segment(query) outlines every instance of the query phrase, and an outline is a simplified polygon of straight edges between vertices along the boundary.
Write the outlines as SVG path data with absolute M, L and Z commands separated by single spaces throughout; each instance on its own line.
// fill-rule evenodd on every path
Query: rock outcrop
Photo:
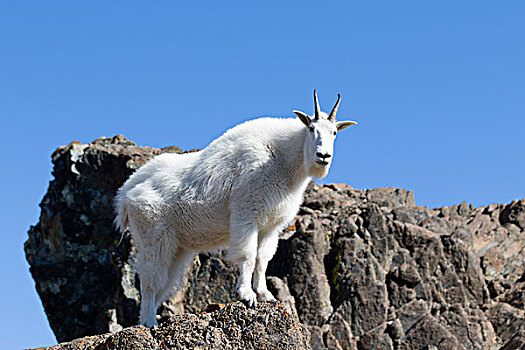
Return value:
M 52 350 L 136 350 L 175 349 L 179 350 L 208 349 L 222 349 L 226 350 L 241 349 L 272 349 L 301 350 L 311 349 L 309 341 L 309 333 L 305 326 L 300 324 L 295 314 L 289 312 L 287 308 L 279 304 L 262 303 L 256 310 L 247 308 L 240 303 L 233 303 L 224 306 L 216 304 L 210 306 L 209 310 L 198 315 L 192 314 L 182 314 L 173 316 L 158 326 L 151 329 L 141 326 L 133 326 L 117 332 L 94 336 L 90 336 L 43 349 Z
M 294 227 L 283 233 L 277 253 L 269 265 L 269 285 L 274 293 L 294 309 L 300 320 L 311 331 L 311 346 L 315 349 L 517 349 L 525 343 L 525 200 L 474 208 L 465 203 L 456 206 L 431 209 L 416 206 L 411 192 L 400 189 L 353 190 L 349 185 L 336 184 L 309 187 Z M 164 152 L 183 152 L 175 147 L 163 149 L 140 147 L 120 136 L 98 140 L 86 145 L 75 142 L 53 153 L 54 178 L 41 204 L 42 211 L 39 223 L 30 228 L 25 250 L 37 288 L 53 331 L 59 341 L 114 331 L 137 324 L 139 302 L 138 281 L 134 268 L 135 253 L 132 240 L 126 235 L 119 244 L 120 236 L 113 227 L 112 198 L 118 188 L 134 170 L 155 155 Z M 182 311 L 199 314 L 211 302 L 229 303 L 235 301 L 235 269 L 218 254 L 198 254 L 189 272 L 185 290 L 165 303 L 159 312 L 163 321 Z

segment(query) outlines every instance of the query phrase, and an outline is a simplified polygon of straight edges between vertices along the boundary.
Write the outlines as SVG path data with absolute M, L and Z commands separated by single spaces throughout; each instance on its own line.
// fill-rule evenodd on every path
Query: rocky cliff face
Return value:
M 474 208 L 466 204 L 432 210 L 416 206 L 411 192 L 388 188 L 362 191 L 340 184 L 309 187 L 294 227 L 283 233 L 278 250 L 269 267 L 269 284 L 277 296 L 295 308 L 299 319 L 311 331 L 311 344 L 313 349 L 515 349 L 525 346 L 525 200 Z M 132 240 L 126 235 L 119 245 L 120 236 L 113 227 L 112 198 L 118 188 L 134 170 L 156 154 L 182 151 L 174 147 L 160 150 L 136 145 L 120 136 L 98 140 L 86 145 L 75 142 L 53 153 L 54 178 L 41 204 L 42 211 L 39 223 L 30 228 L 25 248 L 28 261 L 51 326 L 60 341 L 117 330 L 137 323 L 139 303 L 138 281 L 134 268 L 135 253 Z M 235 301 L 235 270 L 218 254 L 198 254 L 189 272 L 185 290 L 164 304 L 159 314 L 165 319 L 181 311 L 199 313 L 212 301 L 225 303 Z

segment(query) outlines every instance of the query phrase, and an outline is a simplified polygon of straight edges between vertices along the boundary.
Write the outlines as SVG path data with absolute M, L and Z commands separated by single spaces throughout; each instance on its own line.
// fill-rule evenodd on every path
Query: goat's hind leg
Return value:
M 169 279 L 169 269 L 172 262 L 172 258 L 177 250 L 175 243 L 169 239 L 169 236 L 162 226 L 157 226 L 153 232 L 152 237 L 142 236 L 138 246 L 138 252 L 137 271 L 140 279 L 141 293 L 141 302 L 139 323 L 148 327 L 157 326 L 156 315 L 157 307 L 159 303 L 159 293 L 165 289 Z
M 167 266 L 164 267 L 158 263 L 157 259 L 145 256 L 149 252 L 141 252 L 138 259 L 137 271 L 139 275 L 140 281 L 141 296 L 140 311 L 139 324 L 149 327 L 157 325 L 156 316 L 157 305 L 156 296 L 157 292 L 166 283 L 167 277 Z
M 171 259 L 171 263 L 168 268 L 167 282 L 163 288 L 157 292 L 155 300 L 156 300 L 156 309 L 176 291 L 178 292 L 182 290 L 185 274 L 187 269 L 193 260 L 196 253 L 192 250 L 179 247 Z

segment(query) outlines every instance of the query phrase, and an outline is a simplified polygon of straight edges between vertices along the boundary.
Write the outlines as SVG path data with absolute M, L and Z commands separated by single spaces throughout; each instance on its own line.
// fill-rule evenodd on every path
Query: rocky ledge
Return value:
M 315 349 L 520 349 L 525 345 L 525 200 L 474 208 L 466 203 L 450 207 L 431 209 L 416 206 L 411 192 L 401 189 L 385 188 L 369 190 L 356 190 L 343 183 L 323 186 L 311 186 L 308 190 L 294 226 L 282 234 L 277 253 L 269 265 L 268 282 L 272 291 L 281 300 L 286 301 L 311 333 L 310 346 Z M 112 199 L 117 189 L 133 171 L 152 157 L 163 152 L 183 152 L 175 147 L 160 149 L 140 147 L 120 136 L 95 140 L 89 144 L 74 143 L 58 149 L 53 155 L 54 178 L 41 204 L 40 222 L 31 227 L 25 249 L 30 268 L 51 326 L 59 341 L 117 331 L 137 324 L 139 296 L 138 281 L 134 268 L 135 252 L 132 240 L 127 235 L 119 245 L 120 236 L 113 226 Z M 235 301 L 235 270 L 218 254 L 199 254 L 188 272 L 185 289 L 163 305 L 159 312 L 161 322 L 183 312 L 198 314 L 211 302 L 229 303 Z M 124 331 L 144 330 L 136 327 Z M 200 316 L 191 316 L 197 323 Z
M 206 311 L 198 315 L 192 314 L 182 314 L 173 316 L 158 326 L 151 329 L 141 326 L 133 326 L 117 332 L 94 336 L 90 336 L 39 350 L 119 350 L 192 349 L 288 349 L 310 349 L 309 340 L 309 333 L 305 326 L 299 323 L 297 316 L 280 303 L 276 304 L 263 303 L 258 306 L 256 310 L 246 308 L 242 303 L 232 303 L 227 305 L 215 304 L 210 305 Z

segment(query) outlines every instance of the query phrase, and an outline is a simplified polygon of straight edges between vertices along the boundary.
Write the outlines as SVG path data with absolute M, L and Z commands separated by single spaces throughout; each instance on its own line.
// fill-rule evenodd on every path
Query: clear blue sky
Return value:
M 4 1 L 0 6 L 0 144 L 2 152 L 1 250 L 0 347 L 4 349 L 52 345 L 55 341 L 45 318 L 23 253 L 28 227 L 38 221 L 40 202 L 51 179 L 50 153 L 58 147 L 76 139 L 86 143 L 101 136 L 122 134 L 141 145 L 159 146 L 176 145 L 184 149 L 200 148 L 238 122 L 260 116 L 292 116 L 293 108 L 312 113 L 312 90 L 317 87 L 322 108 L 330 110 L 338 93 L 343 94 L 339 117 L 360 122 L 338 136 L 333 167 L 325 182 L 345 182 L 359 189 L 392 186 L 414 190 L 417 204 L 432 207 L 467 201 L 477 206 L 525 197 L 524 133 L 525 129 L 525 3 L 521 1 L 367 1 L 268 1 L 264 2 L 190 1 Z

